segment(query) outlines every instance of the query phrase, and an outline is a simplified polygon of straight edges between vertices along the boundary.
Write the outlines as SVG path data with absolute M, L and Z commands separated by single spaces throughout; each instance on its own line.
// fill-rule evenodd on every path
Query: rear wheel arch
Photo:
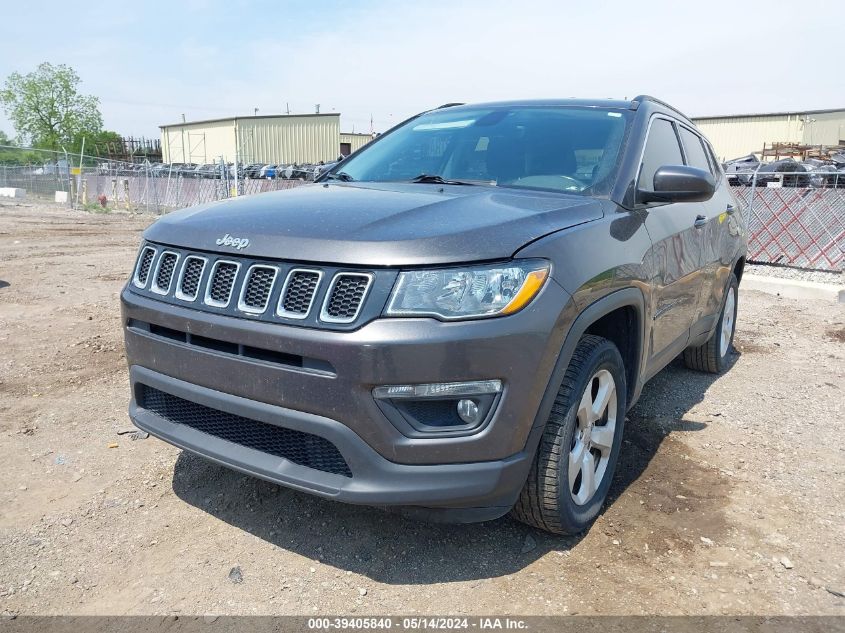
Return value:
M 746 261 L 746 257 L 743 255 L 738 258 L 733 268 L 733 273 L 737 280 L 738 284 L 741 283 L 743 273 Z

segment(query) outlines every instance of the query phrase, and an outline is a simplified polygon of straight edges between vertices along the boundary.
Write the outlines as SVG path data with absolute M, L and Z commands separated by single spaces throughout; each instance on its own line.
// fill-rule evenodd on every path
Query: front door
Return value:
M 702 255 L 703 233 L 706 222 L 702 203 L 676 203 L 648 207 L 646 211 L 646 228 L 653 243 L 651 257 L 652 269 L 651 334 L 649 344 L 649 373 L 656 372 L 687 346 L 692 323 L 697 318 L 697 308 L 704 283 L 702 271 Z M 654 174 L 661 166 L 685 164 L 675 125 L 671 120 L 659 116 L 652 119 L 641 165 L 638 188 L 652 191 Z

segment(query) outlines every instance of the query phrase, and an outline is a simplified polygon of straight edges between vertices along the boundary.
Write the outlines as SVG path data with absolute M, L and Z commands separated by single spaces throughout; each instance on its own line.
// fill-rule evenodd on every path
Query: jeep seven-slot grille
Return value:
M 357 315 L 371 280 L 370 275 L 358 274 L 338 274 L 333 284 L 331 293 L 325 305 L 323 319 L 341 322 L 354 319 Z
M 294 270 L 290 274 L 279 307 L 279 313 L 297 318 L 304 317 L 309 313 L 321 275 L 318 271 Z
M 289 460 L 296 464 L 321 471 L 347 477 L 353 477 L 349 467 L 337 448 L 328 440 L 320 436 L 281 427 L 225 412 L 192 402 L 145 385 L 141 385 L 140 403 L 142 407 L 172 423 L 183 425 L 223 440 Z
M 139 259 L 135 282 L 142 287 L 146 284 L 156 252 L 152 247 L 145 247 Z
M 166 252 L 162 254 L 155 277 L 154 284 L 155 289 L 163 293 L 168 292 L 178 258 L 176 254 L 172 252 Z
M 181 305 L 192 304 L 195 309 L 222 311 L 233 315 L 246 314 L 264 321 L 284 321 L 343 329 L 353 326 L 361 316 L 377 275 L 373 272 L 338 271 L 330 267 L 302 268 L 282 262 L 245 259 L 186 252 L 149 243 L 142 248 L 137 260 L 131 286 Z M 368 311 L 369 319 L 376 315 L 373 311 Z
M 263 266 L 253 266 L 249 272 L 244 287 L 240 308 L 250 311 L 262 312 L 266 309 L 273 286 L 277 272 L 275 268 Z
M 208 291 L 208 302 L 221 305 L 227 305 L 231 297 L 238 268 L 237 264 L 229 262 L 218 262 L 215 267 L 213 272 Z
M 180 298 L 188 300 L 195 300 L 198 294 L 199 286 L 205 264 L 205 260 L 197 257 L 187 257 L 179 284 Z

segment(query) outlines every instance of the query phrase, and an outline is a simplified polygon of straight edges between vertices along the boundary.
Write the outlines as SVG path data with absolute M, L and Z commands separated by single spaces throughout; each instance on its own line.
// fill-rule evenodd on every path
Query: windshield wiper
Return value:
M 336 179 L 345 182 L 350 182 L 356 180 L 346 172 L 340 171 L 341 172 L 329 173 L 326 177 L 326 179 Z
M 441 176 L 428 174 L 423 173 L 412 179 L 410 182 L 415 183 L 447 184 L 450 185 L 474 185 L 478 183 L 465 181 L 445 179 Z

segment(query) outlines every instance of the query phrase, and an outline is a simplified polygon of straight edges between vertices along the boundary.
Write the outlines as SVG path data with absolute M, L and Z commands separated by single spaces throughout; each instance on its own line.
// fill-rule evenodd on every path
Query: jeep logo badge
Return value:
M 216 244 L 219 246 L 228 246 L 233 247 L 239 250 L 246 248 L 250 242 L 248 238 L 240 238 L 234 237 L 227 233 L 223 237 L 216 239 Z

